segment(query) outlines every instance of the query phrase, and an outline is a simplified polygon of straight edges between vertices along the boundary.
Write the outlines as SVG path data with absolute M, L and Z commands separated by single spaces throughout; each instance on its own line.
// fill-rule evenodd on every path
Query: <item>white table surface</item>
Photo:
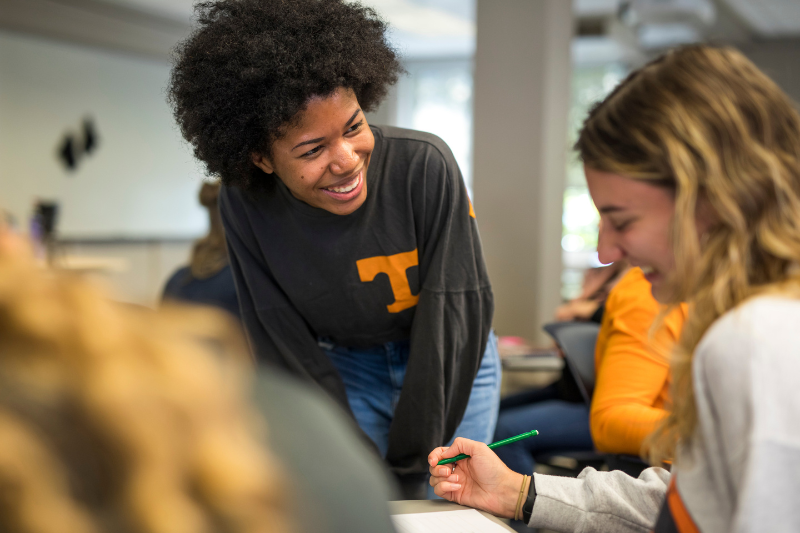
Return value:
M 389 501 L 390 514 L 404 514 L 449 511 L 471 509 L 467 507 L 443 500 L 405 500 L 401 501 Z M 500 525 L 509 531 L 515 531 L 500 519 L 486 512 L 479 511 L 481 514 Z

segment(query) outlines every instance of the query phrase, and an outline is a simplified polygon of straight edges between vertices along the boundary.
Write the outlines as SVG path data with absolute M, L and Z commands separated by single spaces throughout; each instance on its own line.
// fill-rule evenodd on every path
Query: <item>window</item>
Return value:
M 451 149 L 464 177 L 467 188 L 471 197 L 472 175 L 472 106 L 473 72 L 472 61 L 467 59 L 429 60 L 407 61 L 404 65 L 409 74 L 402 77 L 398 85 L 397 116 L 397 125 L 401 127 L 429 132 L 441 137 Z
M 562 298 L 571 300 L 580 293 L 584 270 L 588 268 L 600 266 L 596 253 L 597 239 L 598 214 L 589 195 L 581 163 L 576 153 L 571 150 L 567 166 L 567 181 L 564 196 L 562 227 L 562 249 L 563 259 L 562 282 Z M 574 65 L 571 103 L 570 107 L 568 136 L 570 147 L 575 143 L 581 126 L 593 104 L 601 100 L 619 83 L 626 74 L 626 68 L 618 62 L 606 65 L 584 66 Z

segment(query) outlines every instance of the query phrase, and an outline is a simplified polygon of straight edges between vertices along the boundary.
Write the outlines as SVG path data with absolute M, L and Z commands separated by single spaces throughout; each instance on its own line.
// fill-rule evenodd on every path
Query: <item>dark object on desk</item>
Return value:
M 58 202 L 37 200 L 34 206 L 34 214 L 31 221 L 30 232 L 31 238 L 37 247 L 41 247 L 41 251 L 48 263 L 52 263 L 56 249 L 56 231 L 58 219 L 59 207 Z
M 34 215 L 41 231 L 41 237 L 43 241 L 48 241 L 53 238 L 56 230 L 59 208 L 58 203 L 46 201 L 37 201 L 34 207 Z

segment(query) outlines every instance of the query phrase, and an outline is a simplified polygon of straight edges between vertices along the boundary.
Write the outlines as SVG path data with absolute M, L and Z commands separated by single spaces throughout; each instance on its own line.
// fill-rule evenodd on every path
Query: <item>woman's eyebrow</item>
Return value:
M 345 125 L 345 127 L 349 127 L 359 113 L 360 112 L 361 112 L 360 108 L 356 110 Z
M 602 214 L 609 214 L 622 211 L 626 210 L 623 207 L 619 206 L 612 205 L 610 206 L 604 206 L 598 209 L 598 212 Z
M 317 138 L 305 141 L 304 141 L 293 147 L 290 151 L 292 151 L 301 146 L 318 143 L 324 140 L 324 136 L 320 138 Z M 357 109 L 347 122 L 344 127 L 349 127 L 354 120 L 361 111 L 360 109 Z
M 317 138 L 305 141 L 302 142 L 297 145 L 290 150 L 292 151 L 301 146 L 310 144 L 314 144 L 320 142 L 324 140 L 324 137 L 320 137 L 322 138 Z

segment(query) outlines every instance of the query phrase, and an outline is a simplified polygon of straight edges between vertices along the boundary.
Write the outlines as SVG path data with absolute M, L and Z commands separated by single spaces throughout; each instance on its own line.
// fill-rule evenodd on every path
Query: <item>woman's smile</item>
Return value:
M 661 281 L 663 277 L 660 272 L 651 266 L 640 266 L 641 269 L 644 275 L 648 282 L 652 285 Z
M 347 181 L 323 188 L 322 189 L 325 193 L 338 201 L 345 202 L 349 201 L 358 196 L 361 192 L 363 188 L 363 169 L 352 178 L 347 179 Z

